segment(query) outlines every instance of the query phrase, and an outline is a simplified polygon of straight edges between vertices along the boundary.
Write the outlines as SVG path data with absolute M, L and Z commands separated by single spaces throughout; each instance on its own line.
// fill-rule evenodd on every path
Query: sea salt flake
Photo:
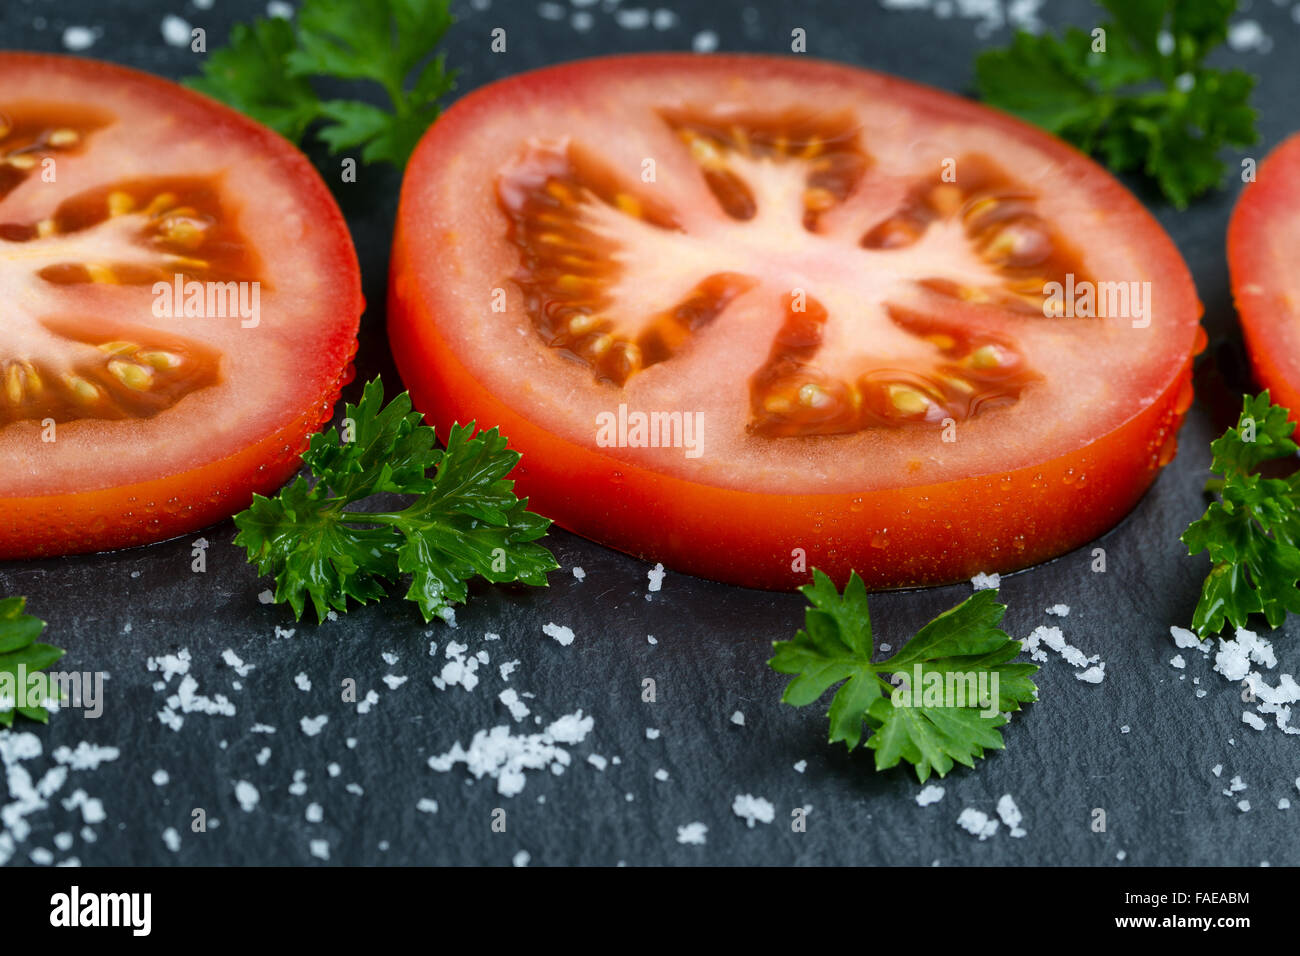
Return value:
M 697 53 L 709 53 L 717 50 L 719 43 L 719 39 L 717 33 L 706 29 L 695 34 L 692 39 L 692 50 Z
M 553 638 L 563 646 L 568 646 L 572 644 L 574 640 L 574 632 L 569 627 L 558 625 L 553 622 L 550 622 L 543 626 L 542 630 L 544 634 Z
M 957 825 L 973 836 L 977 837 L 982 842 L 994 835 L 999 827 L 999 820 L 991 818 L 983 812 L 975 808 L 967 807 L 962 810 L 957 820 Z
M 300 727 L 303 733 L 310 737 L 318 735 L 322 729 L 328 722 L 328 715 L 319 715 L 314 718 L 304 717 L 300 719 Z
M 768 825 L 775 819 L 775 810 L 773 804 L 766 799 L 748 794 L 737 794 L 733 801 L 732 808 L 733 813 L 745 820 L 747 827 L 752 829 L 757 821 Z
M 95 30 L 84 26 L 69 26 L 64 29 L 61 40 L 64 48 L 73 52 L 83 51 L 91 47 L 97 39 L 97 34 Z
M 946 792 L 944 787 L 936 785 L 927 785 L 916 795 L 915 800 L 918 806 L 924 807 L 938 802 L 942 800 Z
M 572 761 L 569 752 L 559 745 L 581 743 L 592 729 L 595 720 L 579 711 L 555 720 L 542 733 L 527 735 L 512 735 L 508 726 L 503 725 L 477 732 L 466 749 L 457 741 L 448 752 L 428 758 L 428 766 L 438 772 L 446 772 L 459 763 L 463 763 L 476 780 L 488 776 L 497 781 L 498 792 L 505 796 L 514 796 L 524 789 L 525 779 L 524 771 L 551 768 L 561 771 Z
M 513 719 L 517 722 L 529 715 L 530 711 L 528 707 L 520 698 L 517 692 L 512 688 L 506 688 L 498 694 L 498 699 L 509 711 Z
M 247 781 L 241 780 L 236 783 L 235 790 L 235 796 L 243 811 L 247 813 L 252 812 L 259 803 L 260 796 L 256 788 Z
M 701 846 L 706 844 L 706 835 L 709 829 L 703 822 L 693 822 L 677 828 L 677 834 L 676 839 L 679 844 Z
M 1000 819 L 1008 828 L 1012 837 L 1024 837 L 1027 831 L 1020 827 L 1023 817 L 1011 794 L 1004 794 L 999 800 L 997 806 L 997 812 Z
M 191 42 L 191 25 L 184 19 L 173 14 L 167 14 L 161 22 L 161 32 L 164 40 L 168 45 L 176 47 L 189 47 Z
M 58 763 L 70 766 L 72 770 L 96 770 L 101 763 L 118 759 L 121 751 L 115 747 L 94 745 L 82 740 L 74 750 L 62 745 L 53 752 L 53 758 Z

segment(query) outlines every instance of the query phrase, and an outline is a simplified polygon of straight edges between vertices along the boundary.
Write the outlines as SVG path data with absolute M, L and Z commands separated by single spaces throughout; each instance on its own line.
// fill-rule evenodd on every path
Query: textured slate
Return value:
M 1007 628 L 1018 637 L 1040 624 L 1060 623 L 1071 642 L 1107 661 L 1105 683 L 1087 686 L 1055 656 L 1038 677 L 1043 700 L 1010 725 L 1007 751 L 943 781 L 944 801 L 919 809 L 909 772 L 872 773 L 869 756 L 827 746 L 821 709 L 794 710 L 777 703 L 784 679 L 764 667 L 771 640 L 790 636 L 803 617 L 798 596 L 744 590 L 671 573 L 647 601 L 647 565 L 557 530 L 551 541 L 564 568 L 547 590 L 478 587 L 455 628 L 422 626 L 413 607 L 399 600 L 359 609 L 318 629 L 257 600 L 265 586 L 233 546 L 230 522 L 210 529 L 207 574 L 190 572 L 191 538 L 117 554 L 0 564 L 0 594 L 26 594 L 71 668 L 109 670 L 107 712 L 96 722 L 65 713 L 38 729 L 46 754 L 23 765 L 39 775 L 56 747 L 85 741 L 121 748 L 121 757 L 92 772 L 74 771 L 49 808 L 33 814 L 15 863 L 83 822 L 58 802 L 79 787 L 103 801 L 109 819 L 57 857 L 93 864 L 308 863 L 310 840 L 327 840 L 332 863 L 505 864 L 523 849 L 535 864 L 1020 864 L 1106 864 L 1126 850 L 1128 864 L 1300 864 L 1294 813 L 1274 809 L 1281 796 L 1300 804 L 1297 739 L 1242 725 L 1238 694 L 1193 653 L 1185 672 L 1172 668 L 1168 625 L 1188 623 L 1205 563 L 1186 557 L 1176 535 L 1201 509 L 1209 439 L 1231 413 L 1242 364 L 1223 256 L 1225 226 L 1237 185 L 1179 214 L 1144 193 L 1196 274 L 1212 342 L 1201 371 L 1202 395 L 1181 434 L 1183 452 L 1127 520 L 1101 540 L 1109 570 L 1093 574 L 1089 548 L 1004 580 Z M 539 4 L 495 2 L 459 5 L 462 19 L 449 40 L 449 60 L 462 68 L 462 90 L 530 67 L 609 52 L 688 47 L 697 30 L 716 30 L 721 49 L 781 52 L 794 26 L 806 28 L 811 54 L 870 66 L 959 91 L 969 89 L 971 57 L 981 43 L 1005 41 L 1005 30 L 979 39 L 973 22 L 854 3 L 684 5 L 672 29 L 624 29 L 598 4 L 587 31 L 539 16 Z M 63 26 L 76 23 L 103 30 L 90 53 L 179 78 L 195 70 L 195 54 L 163 44 L 158 24 L 171 11 L 207 28 L 215 46 L 233 20 L 261 12 L 262 4 L 223 0 L 213 8 L 137 2 L 7 4 L 0 11 L 0 46 L 57 51 Z M 481 729 L 512 722 L 495 695 L 506 686 L 537 695 L 525 702 L 547 721 L 581 707 L 596 723 L 563 776 L 530 771 L 524 793 L 507 799 L 460 768 L 437 774 L 425 762 Z M 380 372 L 396 382 L 382 332 L 386 258 L 399 178 L 388 170 L 364 170 L 361 183 L 337 189 L 360 252 L 368 301 L 358 379 Z M 1258 2 L 1252 14 L 1275 35 L 1272 53 L 1225 53 L 1223 59 L 1259 71 L 1264 152 L 1290 130 L 1297 33 L 1286 8 Z M 225 693 L 238 707 L 234 717 L 189 715 L 180 733 L 163 726 L 146 658 L 188 648 L 201 694 Z M 877 637 L 897 645 L 930 617 L 967 596 L 968 586 L 874 596 Z M 1029 836 L 978 841 L 954 825 L 966 805 L 991 813 L 1002 793 L 1015 796 Z M 453 638 L 492 655 L 478 689 L 437 691 L 431 683 Z M 749 830 L 730 808 L 742 792 L 772 800 L 777 821 Z M 345 677 L 381 696 L 368 715 L 339 700 Z M 1277 634 L 1281 670 L 1296 671 L 1300 658 L 1295 621 Z M 1051 5 L 1049 23 L 1090 22 L 1087 3 Z M 675 829 L 696 820 L 708 825 L 707 846 L 679 846 Z M 228 648 L 254 667 L 237 691 L 220 655 Z M 244 779 L 261 793 L 256 811 L 241 811 L 233 788 Z M 573 628 L 577 640 L 564 648 L 540 632 L 549 621 Z M 221 821 L 201 835 L 188 830 L 195 806 Z M 791 833 L 790 810 L 811 804 L 807 833 Z M 318 736 L 304 735 L 298 720 L 323 714 L 330 719 Z M 488 33 L 506 27 L 509 53 L 490 54 Z M 1230 800 L 1219 793 L 1236 773 L 1250 789 Z M 590 752 L 622 759 L 602 772 L 585 763 Z M 168 851 L 160 835 L 169 826 L 182 833 L 180 852 Z M 1075 609 L 1063 622 L 1042 613 L 1058 601 Z M 642 680 L 657 681 L 658 702 L 641 702 Z M 1094 807 L 1107 811 L 1107 832 L 1090 829 Z M 522 662 L 506 684 L 496 666 L 513 658 Z M 508 811 L 505 834 L 489 826 L 497 807 Z M 288 791 L 299 769 L 306 771 L 307 795 Z M 387 673 L 410 678 L 395 691 L 381 683 Z M 420 798 L 437 799 L 437 814 L 418 812 Z M 321 823 L 305 819 L 312 801 L 323 807 Z M 310 676 L 310 693 L 294 686 L 299 672 Z M 150 781 L 159 768 L 171 777 L 163 788 Z M 250 732 L 256 722 L 276 727 L 273 735 Z M 1210 693 L 1196 700 L 1192 677 Z

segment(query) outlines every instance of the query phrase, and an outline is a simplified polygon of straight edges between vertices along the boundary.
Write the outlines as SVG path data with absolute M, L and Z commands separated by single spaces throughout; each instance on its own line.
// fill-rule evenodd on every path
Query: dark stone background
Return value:
M 1176 240 L 1197 278 L 1212 344 L 1202 361 L 1200 396 L 1181 435 L 1183 452 L 1131 515 L 1104 539 L 1109 571 L 1092 574 L 1088 548 L 1005 580 L 1006 628 L 1020 638 L 1038 624 L 1060 623 L 1069 641 L 1107 661 L 1104 684 L 1083 685 L 1055 655 L 1038 675 L 1042 699 L 1008 728 L 1006 751 L 948 776 L 942 803 L 919 809 L 910 772 L 873 773 L 869 754 L 826 745 L 823 708 L 792 709 L 777 703 L 784 680 L 764 666 L 772 639 L 788 638 L 801 622 L 803 601 L 796 595 L 755 592 L 670 573 L 661 592 L 646 601 L 647 565 L 557 530 L 550 541 L 563 569 L 545 590 L 480 587 L 458 615 L 459 629 L 422 625 L 413 606 L 398 599 L 356 610 L 317 629 L 257 600 L 266 585 L 232 545 L 229 521 L 209 530 L 208 573 L 190 573 L 190 538 L 120 553 L 0 565 L 0 594 L 26 594 L 31 611 L 49 621 L 48 638 L 68 649 L 65 668 L 109 670 L 107 711 L 97 722 L 65 712 L 45 728 L 19 722 L 42 739 L 46 754 L 23 765 L 39 776 L 56 747 L 84 741 L 121 748 L 121 757 L 92 772 L 73 772 L 15 856 L 15 864 L 83 822 L 58 802 L 78 787 L 103 800 L 109 819 L 57 857 L 92 864 L 309 863 L 309 840 L 327 839 L 333 863 L 505 864 L 524 849 L 535 864 L 1113 864 L 1123 849 L 1127 864 L 1297 864 L 1296 813 L 1275 810 L 1279 796 L 1300 803 L 1296 739 L 1242 725 L 1238 693 L 1192 653 L 1186 673 L 1170 668 L 1169 624 L 1188 624 L 1206 564 L 1186 556 L 1177 535 L 1201 510 L 1209 441 L 1237 400 L 1221 379 L 1242 386 L 1239 338 L 1227 288 L 1222 236 L 1239 185 L 1232 183 L 1180 214 L 1134 183 Z M 525 69 L 609 52 L 688 48 L 696 31 L 714 30 L 724 51 L 787 51 L 790 28 L 805 27 L 811 55 L 861 64 L 958 91 L 970 91 L 972 56 L 982 44 L 1006 42 L 1005 28 L 980 37 L 973 21 L 857 3 L 674 4 L 680 17 L 670 30 L 625 30 L 597 3 L 588 32 L 540 16 L 536 2 L 462 4 L 446 49 L 464 90 Z M 196 72 L 196 54 L 164 45 L 158 23 L 170 12 L 208 29 L 211 48 L 221 43 L 233 21 L 262 13 L 262 4 L 221 0 L 209 11 L 176 2 L 8 2 L 0 10 L 0 47 L 58 51 L 63 26 L 80 23 L 103 31 L 88 53 L 178 78 Z M 563 776 L 531 771 L 523 794 L 507 799 L 460 768 L 435 774 L 425 759 L 509 718 L 495 696 L 505 685 L 537 695 L 527 704 L 547 721 L 581 707 L 596 723 Z M 364 319 L 357 383 L 379 372 L 396 382 L 382 329 L 387 253 L 400 176 L 386 169 L 365 169 L 360 183 L 336 190 L 360 252 L 369 309 Z M 1259 157 L 1291 130 L 1299 28 L 1287 7 L 1256 0 L 1250 13 L 1274 38 L 1271 53 L 1223 51 L 1220 59 L 1258 72 L 1263 142 L 1248 154 Z M 180 733 L 161 725 L 147 657 L 189 648 L 201 694 L 225 693 L 239 708 L 233 717 L 189 715 Z M 876 639 L 899 644 L 930 617 L 966 597 L 968 586 L 874 596 Z M 428 657 L 429 630 L 440 646 L 454 638 L 492 654 L 476 691 L 433 689 L 443 658 Z M 954 825 L 966 805 L 991 813 L 1001 794 L 1012 793 L 1024 814 L 1028 837 L 978 841 Z M 729 808 L 737 793 L 754 793 L 776 804 L 777 822 L 750 829 Z M 338 700 L 346 676 L 382 698 L 366 716 Z M 1069 2 L 1043 11 L 1047 24 L 1092 23 L 1089 4 Z M 1243 814 L 1220 792 L 1234 773 L 1244 777 L 1254 809 Z M 1277 634 L 1281 670 L 1297 671 L 1295 620 Z M 236 692 L 220 653 L 228 648 L 255 667 Z M 694 820 L 708 824 L 707 846 L 679 846 L 675 829 Z M 243 813 L 233 795 L 237 780 L 251 781 L 262 795 L 256 812 Z M 540 633 L 548 620 L 572 627 L 577 641 L 565 649 Z M 188 831 L 194 806 L 221 821 L 204 835 Z M 487 35 L 497 25 L 508 30 L 509 53 L 491 55 Z M 790 809 L 811 803 L 807 833 L 790 832 Z M 299 718 L 329 715 L 319 736 L 304 736 Z M 498 806 L 509 810 L 507 833 L 492 833 L 489 814 Z M 622 760 L 600 773 L 585 762 L 592 752 Z M 658 681 L 658 703 L 640 702 L 642 678 Z M 1092 808 L 1107 810 L 1108 832 L 1090 831 Z M 1062 623 L 1042 612 L 1058 601 L 1075 609 Z M 522 661 L 508 685 L 497 677 L 498 663 Z M 298 769 L 306 771 L 306 796 L 287 790 Z M 177 854 L 160 837 L 169 826 L 183 835 Z M 388 672 L 410 676 L 397 691 L 380 682 Z M 416 811 L 422 796 L 438 800 L 436 816 Z M 321 823 L 303 816 L 309 801 L 324 806 Z M 255 722 L 276 726 L 273 736 L 249 733 Z M 313 681 L 310 694 L 294 687 L 299 671 Z M 150 782 L 159 767 L 172 779 L 164 788 Z M 253 757 L 264 745 L 273 753 L 263 767 Z M 588 572 L 581 584 L 568 573 L 576 563 Z M 1192 676 L 1210 693 L 1196 700 Z

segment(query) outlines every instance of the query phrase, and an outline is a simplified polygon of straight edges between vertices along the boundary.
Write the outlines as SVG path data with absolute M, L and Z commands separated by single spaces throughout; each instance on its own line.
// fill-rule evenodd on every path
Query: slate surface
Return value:
M 764 667 L 771 640 L 790 636 L 803 618 L 799 596 L 748 591 L 672 573 L 647 601 L 647 565 L 557 530 L 551 542 L 564 568 L 547 591 L 479 588 L 454 629 L 422 626 L 413 607 L 399 600 L 359 609 L 318 629 L 257 600 L 265 586 L 232 545 L 230 522 L 210 529 L 207 574 L 190 572 L 191 538 L 122 553 L 0 565 L 0 594 L 26 594 L 71 668 L 109 671 L 107 710 L 96 722 L 66 712 L 36 732 L 45 753 L 22 765 L 36 777 L 53 765 L 52 750 L 83 741 L 120 748 L 121 756 L 93 771 L 74 771 L 47 808 L 34 813 L 13 863 L 71 831 L 72 846 L 53 855 L 87 864 L 312 863 L 310 841 L 326 840 L 332 863 L 506 864 L 523 849 L 535 864 L 1113 864 L 1122 849 L 1129 864 L 1297 864 L 1296 813 L 1274 809 L 1283 795 L 1300 805 L 1297 739 L 1242 725 L 1238 693 L 1193 652 L 1186 672 L 1171 668 L 1170 623 L 1187 624 L 1206 565 L 1185 556 L 1176 535 L 1199 511 L 1213 417 L 1199 400 L 1181 434 L 1183 452 L 1127 520 L 1103 539 L 1108 571 L 1093 574 L 1089 548 L 1004 580 L 1007 628 L 1018 637 L 1040 624 L 1061 623 L 1070 642 L 1107 661 L 1105 683 L 1086 685 L 1056 656 L 1039 675 L 1042 699 L 1007 729 L 1008 750 L 947 778 L 942 803 L 919 809 L 917 780 L 907 772 L 872 773 L 868 756 L 827 746 L 821 708 L 796 710 L 777 704 L 784 679 Z M 526 68 L 607 52 L 689 47 L 696 31 L 714 30 L 723 50 L 782 51 L 794 25 L 806 28 L 812 54 L 874 67 L 957 91 L 969 89 L 971 57 L 980 44 L 1006 41 L 1005 29 L 982 33 L 974 21 L 853 3 L 681 5 L 672 29 L 625 29 L 598 3 L 587 31 L 539 15 L 547 4 L 465 3 L 447 48 L 464 90 Z M 195 54 L 164 45 L 158 23 L 171 11 L 207 28 L 213 44 L 262 5 L 223 0 L 209 11 L 178 3 L 9 3 L 0 9 L 0 46 L 57 51 L 65 25 L 101 30 L 90 53 L 178 78 L 196 70 Z M 459 768 L 436 774 L 425 759 L 509 718 L 496 693 L 508 686 L 535 694 L 526 704 L 546 722 L 581 707 L 596 723 L 563 776 L 530 771 L 524 793 L 508 799 Z M 1236 185 L 1181 214 L 1151 201 L 1196 274 L 1212 342 L 1202 377 L 1214 395 L 1220 363 L 1231 380 L 1241 366 L 1221 244 Z M 399 178 L 394 172 L 366 170 L 359 184 L 337 190 L 360 252 L 368 300 L 358 378 L 382 371 L 395 382 L 382 333 L 386 255 Z M 1223 59 L 1258 71 L 1264 154 L 1294 122 L 1286 105 L 1300 33 L 1286 7 L 1257 1 L 1252 13 L 1275 38 L 1271 53 L 1223 53 Z M 226 694 L 238 708 L 234 716 L 189 715 L 179 733 L 163 726 L 146 658 L 189 648 L 200 694 Z M 877 639 L 899 643 L 932 616 L 967 596 L 968 586 L 873 597 Z M 954 824 L 964 806 L 991 812 L 1004 792 L 1019 803 L 1029 835 L 977 841 Z M 431 686 L 453 638 L 491 655 L 474 692 Z M 750 829 L 730 809 L 742 792 L 772 800 L 777 821 Z M 108 818 L 84 839 L 81 812 L 59 803 L 78 788 L 102 800 Z M 1300 666 L 1299 621 L 1275 635 L 1282 671 Z M 338 698 L 345 677 L 381 698 L 364 716 Z M 1072 2 L 1045 11 L 1048 23 L 1089 23 L 1090 7 Z M 707 846 L 678 845 L 675 828 L 697 820 L 708 825 Z M 567 649 L 540 633 L 548 621 L 571 627 L 578 637 Z M 241 811 L 234 790 L 242 779 L 260 791 L 257 810 Z M 509 53 L 489 54 L 487 35 L 497 25 L 508 29 Z M 256 667 L 242 680 L 220 660 L 226 648 Z M 791 808 L 811 804 L 807 833 L 790 832 Z M 316 737 L 299 730 L 299 719 L 324 714 L 330 720 Z M 1236 773 L 1250 789 L 1230 799 L 1219 793 Z M 195 806 L 211 818 L 207 833 L 189 832 Z M 601 772 L 585 762 L 590 753 L 622 759 Z M 182 834 L 178 853 L 168 850 L 160 834 L 170 826 Z M 1062 623 L 1042 612 L 1058 601 L 1074 608 Z M 640 700 L 645 677 L 657 681 L 658 702 Z M 1107 832 L 1090 829 L 1094 807 L 1107 811 Z M 492 832 L 491 813 L 506 808 L 506 833 Z M 289 792 L 296 770 L 305 770 L 306 794 Z M 382 683 L 388 673 L 410 678 L 396 691 Z M 420 798 L 437 799 L 436 815 L 417 811 Z M 497 665 L 521 661 L 507 684 Z M 309 803 L 321 805 L 321 822 L 306 819 Z M 309 675 L 309 693 L 294 686 L 298 673 Z M 161 788 L 150 779 L 161 768 L 171 777 Z M 1192 677 L 1210 693 L 1196 700 Z

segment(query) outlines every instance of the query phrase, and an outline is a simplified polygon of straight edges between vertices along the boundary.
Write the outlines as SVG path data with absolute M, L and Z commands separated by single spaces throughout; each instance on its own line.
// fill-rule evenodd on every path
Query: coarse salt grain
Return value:
M 694 822 L 677 828 L 677 835 L 676 839 L 679 844 L 701 846 L 706 844 L 706 835 L 709 829 L 703 822 Z
M 915 800 L 918 806 L 924 807 L 937 803 L 942 800 L 946 792 L 944 787 L 936 785 L 927 785 L 916 795 Z
M 161 22 L 161 30 L 164 41 L 170 46 L 179 47 L 188 47 L 191 42 L 191 25 L 184 19 L 173 14 L 167 14 Z
M 573 643 L 575 635 L 571 628 L 550 622 L 543 626 L 542 630 L 544 634 L 553 638 L 562 646 L 568 646 Z
M 1012 837 L 1024 837 L 1027 831 L 1019 826 L 1024 817 L 1010 794 L 1004 794 L 999 800 L 997 807 L 997 812 L 1000 819 L 1008 828 Z
M 97 37 L 96 32 L 90 28 L 83 26 L 69 26 L 63 31 L 62 42 L 65 49 L 75 52 L 86 50 L 93 45 Z
M 304 717 L 300 719 L 300 727 L 303 733 L 310 737 L 318 735 L 322 729 L 328 722 L 328 715 L 319 715 L 314 718 Z
M 243 811 L 247 813 L 252 812 L 260 802 L 260 796 L 256 788 L 250 782 L 241 780 L 235 784 L 235 796 Z
M 983 812 L 975 808 L 967 807 L 962 810 L 956 822 L 963 829 L 983 842 L 996 833 L 999 826 L 999 820 L 991 818 Z
M 766 799 L 748 794 L 737 794 L 733 801 L 732 808 L 733 813 L 745 820 L 747 827 L 752 829 L 757 821 L 768 825 L 775 819 L 775 810 L 773 804 Z

